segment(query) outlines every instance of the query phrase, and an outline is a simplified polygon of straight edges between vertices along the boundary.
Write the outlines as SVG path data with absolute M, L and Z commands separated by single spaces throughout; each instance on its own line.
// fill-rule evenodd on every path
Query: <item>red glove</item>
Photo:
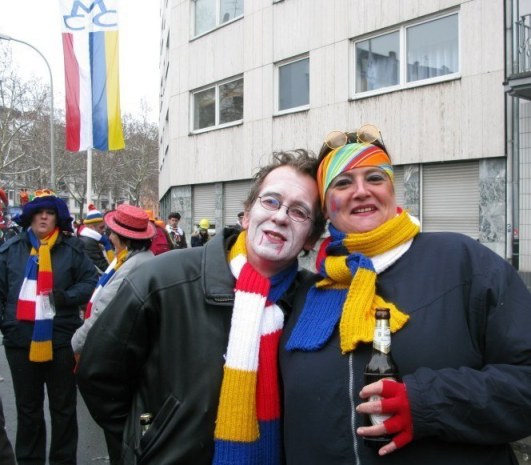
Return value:
M 383 423 L 388 433 L 391 434 L 398 433 L 392 439 L 398 449 L 412 441 L 413 437 L 413 425 L 410 406 L 406 390 L 405 384 L 383 379 L 382 402 L 382 413 L 392 414 L 392 416 Z

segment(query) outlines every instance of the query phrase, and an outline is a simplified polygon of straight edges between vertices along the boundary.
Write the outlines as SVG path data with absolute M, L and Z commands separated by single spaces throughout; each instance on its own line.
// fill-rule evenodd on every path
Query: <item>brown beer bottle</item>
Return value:
M 384 378 L 399 380 L 398 368 L 391 355 L 391 334 L 389 321 L 390 317 L 390 310 L 387 308 L 377 308 L 375 316 L 376 323 L 373 340 L 373 348 L 371 357 L 364 370 L 365 386 Z M 365 445 L 378 449 L 391 441 L 391 436 L 386 435 L 377 437 L 364 437 L 364 441 Z M 364 420 L 364 426 L 371 426 L 383 423 L 391 415 L 383 414 L 366 414 Z M 374 401 L 380 399 L 380 396 L 371 396 L 367 401 Z

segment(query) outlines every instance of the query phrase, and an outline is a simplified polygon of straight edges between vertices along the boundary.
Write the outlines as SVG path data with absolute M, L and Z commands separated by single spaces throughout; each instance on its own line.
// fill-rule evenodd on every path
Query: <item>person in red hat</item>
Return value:
M 110 230 L 110 238 L 115 250 L 115 257 L 100 278 L 97 286 L 88 304 L 83 325 L 76 331 L 72 339 L 72 347 L 77 360 L 80 357 L 89 331 L 115 295 L 121 284 L 131 271 L 153 257 L 153 253 L 149 249 L 156 230 L 145 211 L 132 205 L 121 205 L 114 211 L 108 212 L 103 219 L 104 223 Z M 117 465 L 120 457 L 121 443 L 113 440 L 113 435 L 105 434 L 111 465 Z

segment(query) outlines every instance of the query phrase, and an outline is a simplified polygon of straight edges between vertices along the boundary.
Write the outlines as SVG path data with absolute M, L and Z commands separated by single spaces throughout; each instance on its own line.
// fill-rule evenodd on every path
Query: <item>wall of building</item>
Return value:
M 290 0 L 274 4 L 269 0 L 256 0 L 245 4 L 245 16 L 192 41 L 190 31 L 191 1 L 173 2 L 170 12 L 170 77 L 167 82 L 169 117 L 169 153 L 161 169 L 160 190 L 162 196 L 171 186 L 249 178 L 273 150 L 301 147 L 317 150 L 328 130 L 354 128 L 367 121 L 373 122 L 380 128 L 396 165 L 504 156 L 504 133 L 491 128 L 502 128 L 504 119 L 503 64 L 503 30 L 494 22 L 504 11 L 496 0 L 455 1 L 427 0 L 416 2 L 401 0 L 340 1 L 312 0 L 312 8 L 307 8 L 306 0 Z M 351 101 L 350 40 L 374 30 L 382 30 L 422 16 L 444 11 L 460 11 L 461 73 L 459 78 L 447 82 L 400 90 Z M 244 120 L 242 125 L 190 135 L 190 90 L 237 75 L 244 77 Z M 310 59 L 310 107 L 307 111 L 274 117 L 274 86 L 275 62 L 308 52 Z M 360 21 L 353 20 L 366 11 Z

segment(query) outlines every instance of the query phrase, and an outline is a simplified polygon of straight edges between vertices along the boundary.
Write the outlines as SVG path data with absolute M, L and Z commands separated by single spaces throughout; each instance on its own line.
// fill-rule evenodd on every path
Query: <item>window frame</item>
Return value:
M 191 38 L 194 39 L 201 37 L 240 19 L 244 17 L 245 4 L 245 0 L 241 0 L 242 2 L 242 11 L 241 15 L 235 17 L 225 22 L 221 22 L 221 4 L 222 0 L 214 0 L 216 5 L 215 18 L 215 23 L 213 27 L 204 31 L 200 33 L 196 33 L 196 10 L 197 0 L 192 0 L 193 5 L 190 12 L 191 16 L 190 20 L 191 24 L 190 31 L 191 29 L 192 34 Z
M 459 10 L 453 10 L 427 17 L 420 20 L 418 19 L 380 31 L 355 38 L 350 40 L 350 52 L 352 77 L 349 80 L 350 92 L 350 100 L 355 100 L 396 91 L 430 85 L 461 78 L 462 67 L 461 44 L 461 23 Z M 413 27 L 432 22 L 455 15 L 457 18 L 457 53 L 458 71 L 444 75 L 407 82 L 407 51 L 408 53 L 407 30 Z M 399 32 L 399 80 L 398 84 L 360 92 L 356 92 L 357 66 L 356 47 L 358 43 L 384 36 L 395 32 Z
M 274 115 L 276 116 L 309 110 L 310 106 L 311 86 L 310 57 L 309 53 L 308 53 L 294 57 L 275 63 L 274 74 L 274 86 L 275 90 L 274 97 L 275 98 L 274 105 Z M 308 102 L 307 104 L 289 108 L 282 110 L 279 109 L 280 91 L 280 68 L 287 65 L 304 60 L 308 60 L 308 74 L 309 78 L 308 89 Z
M 190 134 L 198 134 L 210 131 L 243 124 L 244 118 L 245 86 L 244 77 L 243 75 L 238 75 L 195 89 L 190 91 Z M 242 94 L 243 98 L 242 107 L 242 118 L 240 119 L 221 124 L 219 123 L 220 119 L 220 104 L 219 100 L 220 96 L 220 87 L 224 85 L 241 79 L 243 89 Z M 195 112 L 195 95 L 213 88 L 215 89 L 215 113 L 214 118 L 215 124 L 204 128 L 194 129 Z

